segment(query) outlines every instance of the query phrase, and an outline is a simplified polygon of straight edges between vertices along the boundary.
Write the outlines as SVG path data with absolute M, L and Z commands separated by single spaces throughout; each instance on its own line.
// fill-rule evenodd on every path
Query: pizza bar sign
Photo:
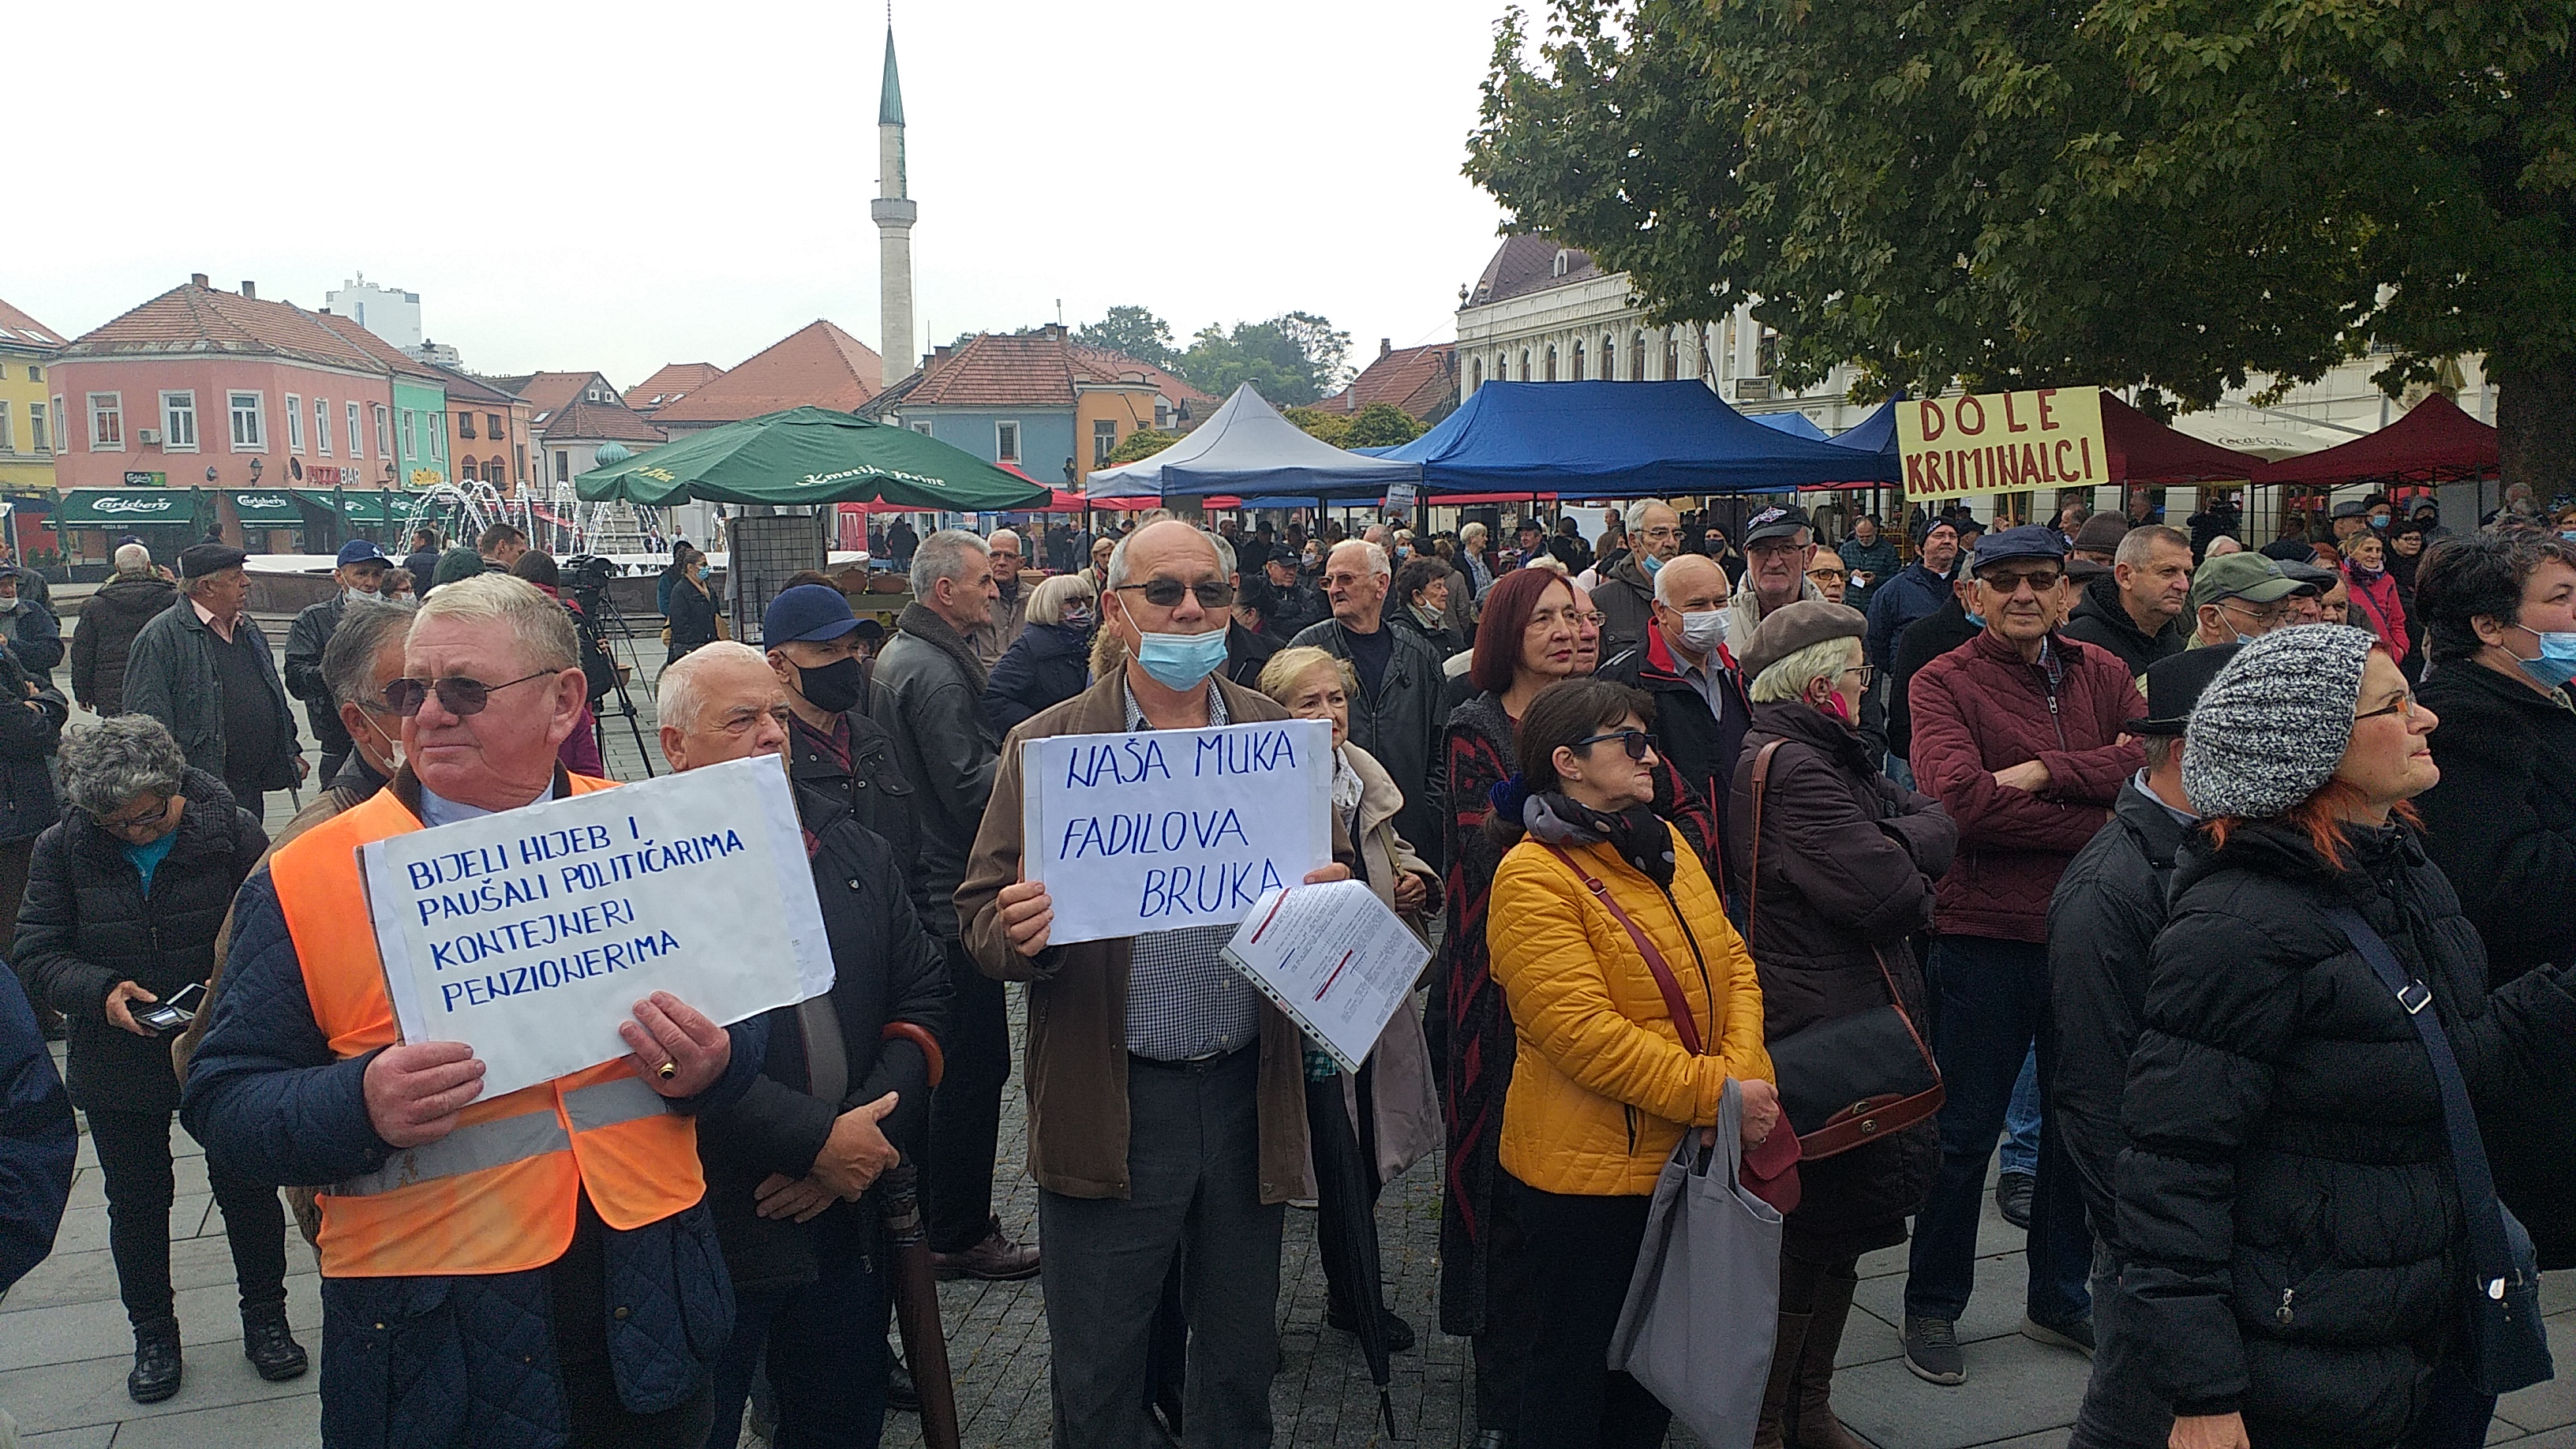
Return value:
M 2114 481 L 2104 433 L 2099 388 L 2083 387 L 1915 399 L 1898 404 L 1897 421 L 1906 495 L 1915 499 L 2108 484 Z

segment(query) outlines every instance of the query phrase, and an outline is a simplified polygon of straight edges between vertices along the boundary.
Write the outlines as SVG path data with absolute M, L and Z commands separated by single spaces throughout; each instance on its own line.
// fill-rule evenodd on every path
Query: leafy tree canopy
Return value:
M 1107 348 L 1167 370 L 1177 370 L 1181 354 L 1173 347 L 1174 335 L 1168 323 L 1142 305 L 1119 305 L 1110 307 L 1102 320 L 1082 325 L 1074 331 L 1072 340 L 1083 345 Z
M 1420 436 L 1427 426 L 1392 403 L 1379 402 L 1370 404 L 1350 416 L 1347 439 L 1339 445 L 1347 448 L 1396 446 Z
M 1139 427 L 1130 432 L 1111 452 L 1102 467 L 1115 467 L 1146 458 L 1179 441 L 1179 435 L 1148 427 Z
M 1304 406 L 1284 408 L 1282 416 L 1310 435 L 1337 447 L 1349 447 L 1354 421 L 1352 416 Z
M 2366 6 L 2339 0 L 1971 0 L 1952 6 L 1843 0 L 1553 0 L 1540 36 L 1517 10 L 1502 21 L 1466 172 L 1502 200 L 1520 226 L 1557 235 L 1629 275 L 1660 321 L 1713 319 L 1746 299 L 1781 335 L 1781 380 L 1805 386 L 1844 360 L 1859 363 L 1867 386 L 2143 385 L 2150 407 L 2203 407 L 2258 373 L 2280 388 L 2377 345 L 2383 388 L 2433 378 L 2447 357 L 2482 351 L 2497 382 L 2509 477 L 2547 457 L 2576 458 L 2576 0 L 2417 0 Z
M 1211 324 L 1195 334 L 1188 349 L 1181 356 L 1178 370 L 1191 384 L 1221 398 L 1248 382 L 1275 406 L 1310 404 L 1343 385 L 1350 376 L 1345 365 L 1350 334 L 1333 330 L 1326 318 L 1303 312 L 1292 312 L 1261 322 L 1237 322 L 1230 330 Z

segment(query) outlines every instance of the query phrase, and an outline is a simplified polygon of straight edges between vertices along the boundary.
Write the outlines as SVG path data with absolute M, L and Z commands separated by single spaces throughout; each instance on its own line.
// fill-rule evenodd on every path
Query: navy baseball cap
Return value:
M 2063 535 L 2047 525 L 2030 524 L 1990 533 L 1975 546 L 1974 564 L 1978 571 L 2009 560 L 2041 558 L 2062 563 L 2067 553 L 2067 544 Z
M 836 587 L 820 584 L 804 584 L 782 591 L 771 600 L 763 614 L 763 642 L 770 647 L 787 642 L 823 642 L 840 638 L 857 628 L 857 621 L 847 599 Z
M 347 542 L 337 553 L 337 566 L 344 567 L 359 563 L 372 561 L 390 564 L 391 560 L 383 553 L 377 544 L 368 540 L 360 539 Z

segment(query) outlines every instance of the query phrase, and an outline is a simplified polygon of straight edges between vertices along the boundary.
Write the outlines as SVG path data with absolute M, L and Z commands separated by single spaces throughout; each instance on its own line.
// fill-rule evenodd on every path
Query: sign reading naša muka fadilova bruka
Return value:
M 1053 913 L 1050 941 L 1060 944 L 1239 922 L 1265 890 L 1293 883 L 1330 860 L 1331 735 L 1324 721 L 1292 720 L 1118 734 L 1055 736 L 1022 741 L 1024 877 L 1046 884 Z
M 465 1041 L 485 1063 L 487 1097 L 628 1054 L 617 1028 L 650 992 L 666 991 L 722 1024 L 827 991 L 833 969 L 790 791 L 777 757 L 759 757 L 389 837 L 361 850 L 370 911 L 403 1039 Z

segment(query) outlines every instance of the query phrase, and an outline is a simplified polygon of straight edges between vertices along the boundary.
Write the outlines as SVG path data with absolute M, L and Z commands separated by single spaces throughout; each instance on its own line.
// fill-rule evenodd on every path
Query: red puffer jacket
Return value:
M 2395 662 L 2404 662 L 2411 647 L 2407 616 L 2395 577 L 2384 570 L 2374 571 L 2375 577 L 2366 578 L 2364 572 L 2347 563 L 2343 568 L 2349 587 L 2348 623 L 2364 627 L 2376 634 Z
M 2143 701 L 2125 666 L 2106 651 L 2049 634 L 2038 665 L 2024 660 L 2015 647 L 1987 631 L 1923 667 L 1910 681 L 1911 761 L 1919 789 L 1942 803 L 1959 827 L 1959 847 L 1951 867 L 1938 883 L 1935 928 L 1939 933 L 2045 943 L 2050 896 L 2067 864 L 2107 818 L 2120 786 L 2144 764 L 2142 748 L 2120 740 L 2126 722 L 2143 714 Z M 2034 759 L 2047 765 L 2051 781 L 2036 793 L 1999 785 L 1994 773 Z

